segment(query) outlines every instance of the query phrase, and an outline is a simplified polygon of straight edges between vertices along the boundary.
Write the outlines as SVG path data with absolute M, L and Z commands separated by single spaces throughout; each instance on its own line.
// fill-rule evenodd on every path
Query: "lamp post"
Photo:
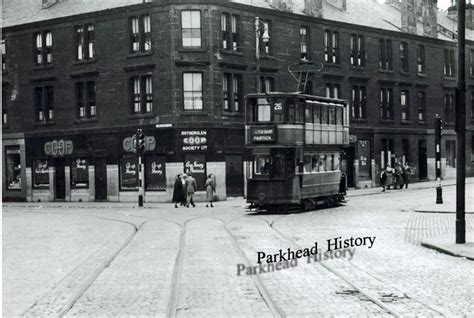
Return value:
M 255 17 L 255 43 L 256 53 L 255 51 L 256 62 L 255 81 L 256 83 L 257 93 L 261 93 L 260 76 L 260 37 L 264 43 L 268 43 L 270 39 L 270 37 L 268 33 L 268 27 L 267 23 L 263 22 L 259 17 Z M 263 34 L 262 31 L 262 27 L 263 29 Z

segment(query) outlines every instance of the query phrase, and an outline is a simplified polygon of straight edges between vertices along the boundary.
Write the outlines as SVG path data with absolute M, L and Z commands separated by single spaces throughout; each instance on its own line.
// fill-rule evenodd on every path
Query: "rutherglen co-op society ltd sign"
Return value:
M 207 131 L 205 130 L 193 130 L 191 131 L 187 130 L 183 130 L 182 132 L 181 130 L 182 144 L 183 144 L 182 149 L 184 151 L 203 151 L 207 150 Z

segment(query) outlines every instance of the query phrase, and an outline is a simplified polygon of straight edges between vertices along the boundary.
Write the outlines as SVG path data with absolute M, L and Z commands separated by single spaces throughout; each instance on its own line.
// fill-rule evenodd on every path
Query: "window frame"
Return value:
M 75 36 L 76 44 L 75 42 L 76 52 L 75 50 L 76 55 L 75 58 L 77 62 L 90 61 L 95 60 L 95 27 L 93 23 L 84 23 L 86 24 L 75 25 L 74 28 Z M 80 44 L 82 49 L 79 51 Z M 88 29 L 92 27 L 92 30 Z M 83 30 L 80 33 L 79 30 Z
M 407 42 L 403 41 L 401 42 L 400 43 L 400 68 L 401 72 L 405 73 L 409 73 L 409 45 Z
M 350 41 L 350 63 L 352 67 L 365 67 L 365 39 L 364 35 L 356 34 L 351 34 Z
M 34 53 L 35 51 L 34 58 L 34 63 L 36 67 L 43 67 L 52 65 L 54 61 L 53 49 L 54 45 L 53 35 L 52 31 L 48 30 L 44 30 L 33 33 Z
M 404 122 L 408 122 L 411 120 L 410 115 L 410 93 L 408 89 L 403 89 L 401 90 L 400 91 L 400 101 L 401 117 L 401 121 Z
M 51 84 L 44 84 L 46 85 L 33 86 L 33 103 L 35 114 L 35 123 L 43 123 L 54 122 L 55 115 L 54 112 L 54 86 Z M 40 93 L 38 98 L 38 92 Z
M 418 44 L 417 47 L 417 73 L 420 74 L 425 74 L 426 70 L 426 49 L 424 45 L 420 44 Z
M 153 72 L 146 72 L 142 73 L 131 75 L 128 80 L 129 84 L 129 91 L 130 111 L 132 115 L 148 114 L 152 114 L 154 111 L 154 107 L 153 103 L 154 99 L 153 94 Z M 148 88 L 151 88 L 151 92 L 148 91 Z M 138 91 L 136 90 L 138 87 Z
M 187 112 L 193 112 L 199 111 L 199 112 L 204 110 L 204 79 L 203 72 L 184 71 L 186 72 L 182 72 L 182 90 L 183 106 L 183 110 Z M 185 75 L 187 75 L 188 74 L 193 75 L 192 82 L 192 90 L 185 90 Z M 186 108 L 186 99 L 185 95 L 186 92 L 190 92 L 192 95 L 192 101 L 193 107 L 189 109 L 190 108 Z M 196 90 L 194 90 L 194 75 L 199 75 L 200 77 L 200 81 L 201 89 L 200 91 Z M 195 107 L 194 94 L 196 93 L 199 95 L 200 92 L 201 107 L 199 108 Z
M 417 91 L 417 106 L 418 122 L 421 123 L 426 123 L 426 92 L 424 91 Z M 421 114 L 421 119 L 420 117 Z
M 362 120 L 366 119 L 367 113 L 366 114 L 367 106 L 367 90 L 366 86 L 362 85 L 353 85 L 351 92 L 351 115 L 352 119 Z
M 311 50 L 310 45 L 310 38 L 311 40 L 310 33 L 310 29 L 308 26 L 302 25 L 299 30 L 300 40 L 300 59 L 303 61 L 309 61 L 310 59 L 310 54 Z M 304 30 L 304 34 L 302 33 Z
M 202 27 L 202 17 L 201 10 L 191 9 L 187 10 L 181 10 L 180 13 L 180 20 L 181 48 L 184 49 L 199 49 L 203 48 Z M 184 20 L 183 18 L 183 14 L 187 13 L 188 11 L 190 14 L 191 21 L 190 22 L 190 26 L 192 27 L 186 28 L 185 28 L 183 24 Z M 193 27 L 192 14 L 194 12 L 198 12 L 199 14 L 199 28 Z M 199 45 L 192 45 L 195 38 L 193 35 L 193 30 L 199 30 Z M 190 30 L 190 37 L 191 45 L 185 45 L 185 30 Z
M 328 64 L 339 65 L 340 63 L 340 43 L 339 32 L 334 30 L 324 29 L 324 62 Z
M 380 98 L 379 103 L 380 103 L 379 108 L 379 114 L 380 120 L 385 121 L 393 121 L 394 119 L 393 102 L 393 88 L 391 87 L 381 87 L 379 91 Z
M 130 40 L 129 49 L 129 54 L 146 54 L 151 53 L 152 49 L 151 24 L 151 14 L 142 14 L 138 15 L 129 17 L 129 42 Z M 139 29 L 134 32 L 135 28 Z M 133 22 L 136 21 L 136 24 Z

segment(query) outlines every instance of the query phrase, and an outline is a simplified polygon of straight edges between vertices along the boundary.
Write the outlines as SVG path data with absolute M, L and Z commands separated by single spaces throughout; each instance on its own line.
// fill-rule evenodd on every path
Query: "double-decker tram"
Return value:
M 252 160 L 252 170 L 247 183 L 247 201 L 252 209 L 272 211 L 277 210 L 286 211 L 296 209 L 311 210 L 319 206 L 334 206 L 344 200 L 345 184 L 342 178 L 340 153 L 343 147 L 348 145 L 349 141 L 348 109 L 346 100 L 335 99 L 296 93 L 267 93 L 245 95 L 246 107 L 246 145 Z

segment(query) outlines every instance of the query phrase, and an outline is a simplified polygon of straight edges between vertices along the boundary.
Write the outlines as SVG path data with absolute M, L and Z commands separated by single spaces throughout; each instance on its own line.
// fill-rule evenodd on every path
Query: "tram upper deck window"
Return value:
M 314 121 L 312 121 L 316 124 L 320 124 L 321 122 L 321 106 L 317 104 L 313 104 L 313 115 Z
M 262 98 L 259 98 L 257 102 L 257 121 L 260 122 L 270 122 L 271 120 L 271 107 L 269 103 L 266 99 Z
M 328 107 L 329 123 L 331 125 L 335 125 L 336 123 L 336 111 L 335 107 Z
M 343 108 L 339 107 L 337 107 L 336 110 L 336 125 L 343 125 Z
M 327 124 L 325 125 L 329 124 L 328 109 L 327 107 L 323 105 L 321 108 L 321 124 Z

